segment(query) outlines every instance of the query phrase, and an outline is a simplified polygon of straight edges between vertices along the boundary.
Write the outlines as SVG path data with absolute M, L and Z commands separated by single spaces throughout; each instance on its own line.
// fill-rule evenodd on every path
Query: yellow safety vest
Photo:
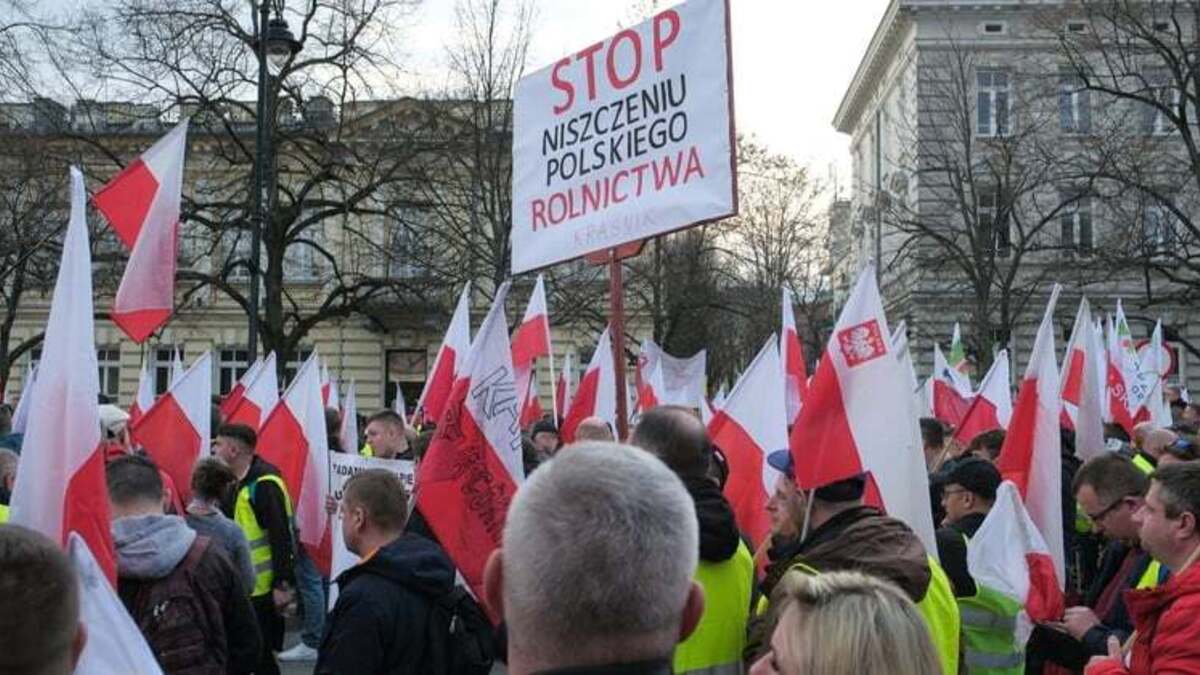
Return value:
M 938 562 L 931 557 L 926 556 L 932 575 L 924 596 L 916 605 L 929 631 L 931 639 L 944 673 L 952 675 L 958 672 L 959 650 L 961 627 L 959 612 L 950 581 Z M 788 570 L 798 570 L 810 575 L 817 575 L 819 571 L 805 563 L 799 562 L 792 565 Z M 768 599 L 764 596 L 759 600 L 755 612 L 757 616 L 768 610 Z
M 1132 460 L 1133 464 L 1145 474 L 1149 474 L 1153 472 L 1155 468 L 1154 464 L 1144 455 L 1139 451 L 1133 456 Z
M 368 443 L 361 448 L 359 452 L 360 456 L 368 458 L 374 457 L 375 453 L 373 447 Z
M 1162 570 L 1162 566 L 1160 562 L 1152 559 L 1146 569 L 1141 576 L 1135 588 L 1141 590 L 1155 588 L 1159 585 L 1159 581 Z
M 741 542 L 731 559 L 719 563 L 700 561 L 694 579 L 703 587 L 705 600 L 704 611 L 694 632 L 675 648 L 672 672 L 740 675 L 754 579 L 754 563 L 748 548 Z
M 278 475 L 268 474 L 260 477 L 250 484 L 241 488 L 237 496 L 234 513 L 234 519 L 244 533 L 249 544 L 251 561 L 255 576 L 255 583 L 250 596 L 257 597 L 271 592 L 273 582 L 272 557 L 267 531 L 260 527 L 254 512 L 252 503 L 253 493 L 259 482 L 266 481 L 274 482 L 282 492 L 289 521 L 293 515 L 291 501 L 285 484 Z
M 9 519 L 9 506 L 0 504 L 0 524 L 7 523 Z

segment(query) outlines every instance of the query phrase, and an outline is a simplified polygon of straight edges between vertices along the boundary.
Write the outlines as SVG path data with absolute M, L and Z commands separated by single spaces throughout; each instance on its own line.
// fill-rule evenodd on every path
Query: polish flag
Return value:
M 328 519 L 325 504 L 331 477 L 325 410 L 322 400 L 318 356 L 315 350 L 301 366 L 285 393 L 263 423 L 258 436 L 258 452 L 264 459 L 277 467 L 295 504 L 295 520 L 301 542 L 305 546 L 320 570 L 328 574 L 330 557 Z
M 638 410 L 643 411 L 654 405 L 669 405 L 692 406 L 699 397 L 707 395 L 706 365 L 707 361 L 706 351 L 702 350 L 688 357 L 676 357 L 667 353 L 651 339 L 644 339 L 641 345 L 635 376 L 638 399 Z M 650 380 L 656 368 L 661 370 L 660 377 L 663 385 L 651 393 L 642 391 L 650 386 Z M 653 404 L 646 406 L 647 401 Z
M 439 423 L 458 372 L 462 369 L 458 360 L 464 358 L 470 346 L 470 328 L 469 321 L 470 299 L 470 283 L 463 287 L 446 334 L 437 354 L 432 370 L 427 380 L 417 403 L 418 414 L 423 423 Z
M 1030 622 L 1060 621 L 1065 608 L 1061 577 L 1056 576 L 1055 562 L 1046 541 L 1023 504 L 1016 486 L 1006 479 L 999 487 L 995 502 L 967 548 L 967 567 L 975 583 L 1008 598 L 1024 609 L 1019 622 L 1018 645 L 1023 647 L 1032 627 Z
M 956 371 L 948 364 L 939 347 L 935 342 L 934 349 L 934 370 L 931 376 L 931 388 L 932 394 L 931 407 L 934 417 L 942 422 L 956 427 L 960 425 L 971 403 L 971 397 L 969 393 L 964 395 L 956 383 Z
M 638 402 L 639 410 L 644 412 L 663 404 L 666 396 L 666 386 L 663 379 L 662 364 L 660 359 L 651 369 L 643 382 L 643 386 L 638 393 L 639 398 Z
M 233 408 L 225 422 L 244 424 L 256 430 L 260 428 L 266 418 L 279 402 L 279 392 L 275 353 L 271 352 L 263 361 L 255 373 L 253 378 L 249 378 L 249 373 L 243 379 L 246 383 L 243 395 Z
M 961 335 L 960 325 L 957 321 L 954 326 L 948 364 L 951 369 L 951 376 L 960 395 L 967 397 L 971 396 L 973 390 L 968 371 L 970 364 L 966 357 L 964 344 Z
M 210 353 L 206 352 L 148 409 L 130 429 L 133 441 L 145 448 L 146 452 L 177 486 L 182 503 L 187 504 L 191 498 L 190 486 L 191 472 L 196 461 L 209 446 L 211 426 L 212 361 Z
M 597 416 L 609 423 L 612 428 L 616 429 L 617 413 L 617 398 L 616 377 L 609 328 L 607 326 L 598 341 L 587 369 L 581 378 L 564 420 L 561 434 L 564 444 L 574 442 L 576 429 L 581 421 L 588 417 Z
M 1059 374 L 1055 356 L 1053 313 L 1061 287 L 1055 284 L 1037 334 L 1002 449 L 996 465 L 1006 480 L 1011 480 L 1020 492 L 1032 519 L 1042 533 L 1054 561 L 1054 569 L 1060 584 L 1065 580 L 1062 503 Z
M 71 532 L 67 546 L 69 556 L 79 583 L 80 620 L 87 629 L 87 637 L 74 672 L 79 673 L 137 673 L 141 675 L 161 675 L 162 671 L 138 626 L 131 617 L 113 587 L 103 582 L 104 572 L 83 538 Z
M 519 424 L 521 428 L 526 428 L 542 419 L 545 413 L 541 403 L 537 385 L 537 378 L 534 376 L 529 379 L 529 388 L 522 407 Z
M 355 453 L 358 449 L 358 440 L 359 436 L 357 414 L 356 391 L 356 381 L 351 378 L 343 403 L 343 407 L 341 411 L 341 425 L 339 433 L 339 440 L 344 451 L 348 453 Z
M 489 556 L 500 544 L 507 509 L 524 476 L 518 419 L 520 402 L 512 376 L 513 370 L 504 307 L 509 286 L 506 281 L 498 290 L 491 308 L 466 356 L 441 420 L 416 477 L 416 503 L 476 597 L 482 597 L 483 568 Z M 477 487 L 488 486 L 481 492 Z
M 1164 378 L 1162 374 L 1168 370 L 1169 364 L 1162 362 L 1163 354 L 1167 353 L 1163 340 L 1161 319 L 1156 324 L 1147 347 L 1139 359 L 1139 371 L 1143 378 L 1149 385 L 1141 406 L 1146 412 L 1148 418 L 1157 428 L 1168 428 L 1174 423 L 1164 395 Z
M 1060 374 L 1061 380 L 1062 418 L 1064 425 L 1075 431 L 1076 455 L 1085 460 L 1106 453 L 1102 414 L 1105 395 L 1100 377 L 1095 364 L 1097 359 L 1097 343 L 1089 304 L 1086 298 L 1082 298 L 1080 303 Z
M 116 234 L 132 252 L 118 290 L 111 318 L 135 342 L 141 343 L 168 320 L 174 307 L 174 281 L 188 119 L 184 120 L 105 185 L 93 198 L 93 204 L 105 215 Z
M 1007 429 L 1013 413 L 1010 383 L 1010 364 L 1007 349 L 1002 349 L 996 355 L 991 367 L 981 383 L 979 392 L 975 397 L 954 434 L 954 438 L 965 446 L 979 434 L 996 429 Z
M 529 366 L 537 359 L 551 355 L 551 338 L 543 276 L 539 273 L 522 321 L 514 332 L 512 341 L 513 361 L 515 367 Z
M 398 382 L 396 385 L 396 392 L 393 404 L 394 412 L 400 416 L 404 424 L 405 428 L 409 428 L 409 422 L 407 414 L 407 406 L 404 397 L 402 386 Z
M 1123 357 L 1113 317 L 1110 314 L 1107 318 L 1106 333 L 1106 371 L 1105 385 L 1108 401 L 1107 410 L 1110 420 L 1118 424 L 1132 437 L 1134 424 L 1133 418 L 1128 408 L 1127 399 L 1127 390 L 1122 361 Z
M 724 488 L 724 494 L 734 511 L 740 530 L 749 536 L 756 548 L 770 535 L 770 522 L 766 509 L 767 500 L 780 474 L 765 461 L 768 453 L 788 447 L 784 368 L 775 336 L 772 335 L 735 385 L 723 408 L 715 414 L 707 426 L 711 440 L 725 455 L 729 468 L 729 475 Z
M 565 415 L 570 403 L 572 397 L 570 389 L 570 377 L 572 369 L 572 353 L 568 352 L 565 356 L 562 368 L 559 372 L 555 390 L 555 409 L 557 414 L 561 415 Z M 556 425 L 560 420 L 556 419 Z
M 785 370 L 785 386 L 788 422 L 793 424 L 798 416 L 807 386 L 807 374 L 802 345 L 797 333 L 790 289 L 784 288 L 782 292 L 782 332 L 780 344 L 781 357 Z
M 330 374 L 327 365 L 322 364 L 321 369 L 321 386 L 322 400 L 323 404 L 326 408 L 341 409 L 341 404 L 339 394 L 339 384 L 336 377 Z
M 839 318 L 809 386 L 807 398 L 789 439 L 799 487 L 809 490 L 869 471 L 887 513 L 905 522 L 925 544 L 927 551 L 936 551 L 926 469 L 922 450 L 912 434 L 897 435 L 897 430 L 911 427 L 908 381 L 890 347 L 890 333 L 875 278 L 875 267 L 872 263 L 863 270 Z
M 245 395 L 247 384 L 252 381 L 257 375 L 263 364 L 263 360 L 259 358 L 252 364 L 247 369 L 239 380 L 221 402 L 219 409 L 222 421 L 229 421 L 231 415 Z
M 45 332 L 36 385 L 32 393 L 20 467 L 10 505 L 10 522 L 36 530 L 65 546 L 70 532 L 77 532 L 84 538 L 111 583 L 115 584 L 116 574 L 98 407 L 99 379 L 94 334 L 92 272 L 85 213 L 86 197 L 83 175 L 77 168 L 71 167 L 71 216 L 62 244 L 62 255 Z
M 31 364 L 27 367 L 22 386 L 22 391 L 12 416 L 11 429 L 13 433 L 25 433 L 27 427 L 36 381 L 37 368 Z
M 139 383 L 135 398 L 129 410 L 129 417 L 128 426 L 132 428 L 144 413 L 152 407 L 155 401 L 153 372 L 148 360 L 144 358 L 139 375 Z

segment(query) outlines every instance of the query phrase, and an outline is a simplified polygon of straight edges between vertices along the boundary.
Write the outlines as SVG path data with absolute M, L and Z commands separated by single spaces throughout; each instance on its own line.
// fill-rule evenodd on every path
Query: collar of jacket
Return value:
M 670 675 L 672 671 L 671 660 L 652 660 L 629 663 L 624 663 L 569 667 L 540 671 L 534 675 Z
M 1187 595 L 1200 594 L 1200 562 L 1194 562 L 1178 575 L 1173 572 L 1168 580 L 1156 588 L 1126 591 L 1125 599 L 1130 615 L 1138 619 L 1165 611 L 1174 602 Z

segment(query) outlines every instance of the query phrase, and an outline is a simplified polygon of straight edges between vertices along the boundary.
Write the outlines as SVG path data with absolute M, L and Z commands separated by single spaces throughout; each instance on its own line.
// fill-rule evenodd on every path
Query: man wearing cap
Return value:
M 925 621 L 945 672 L 954 673 L 958 671 L 959 618 L 950 583 L 941 567 L 930 557 L 916 534 L 904 523 L 863 502 L 867 476 L 863 474 L 819 487 L 807 494 L 796 487 L 790 451 L 781 450 L 768 454 L 768 463 L 783 473 L 768 504 L 774 530 L 766 575 L 761 585 L 763 596 L 769 598 L 782 577 L 793 569 L 812 574 L 846 570 L 861 571 L 891 581 L 901 588 L 916 605 Z M 761 656 L 774 629 L 778 602 L 771 602 L 752 622 L 746 656 L 749 660 Z M 788 537 L 789 530 L 800 534 Z
M 558 430 L 550 419 L 542 419 L 534 424 L 529 434 L 539 463 L 546 461 L 552 457 L 558 450 L 559 439 Z

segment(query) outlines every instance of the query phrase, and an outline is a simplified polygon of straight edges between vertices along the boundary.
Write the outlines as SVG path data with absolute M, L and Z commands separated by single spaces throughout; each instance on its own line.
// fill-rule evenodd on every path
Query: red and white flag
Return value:
M 251 379 L 247 373 L 243 394 L 224 422 L 244 424 L 256 430 L 260 428 L 266 418 L 279 402 L 279 392 L 275 353 L 271 352 L 263 361 Z
M 339 432 L 339 438 L 343 451 L 349 453 L 357 453 L 359 436 L 357 414 L 356 391 L 356 381 L 351 378 L 343 403 L 343 407 L 341 411 L 341 424 Z
M 155 401 L 154 380 L 153 372 L 148 359 L 144 358 L 139 375 L 139 383 L 135 398 L 129 410 L 129 418 L 128 425 L 131 429 L 144 413 L 149 410 Z
M 962 339 L 960 325 L 956 322 L 953 329 L 950 354 L 948 361 L 950 369 L 950 376 L 954 383 L 957 390 L 961 396 L 968 398 L 974 393 L 969 374 L 970 363 L 966 356 L 964 343 Z
M 1164 395 L 1164 377 L 1169 369 L 1169 353 L 1164 344 L 1161 320 L 1157 321 L 1149 342 L 1139 358 L 1139 370 L 1143 380 L 1150 383 L 1141 405 L 1145 412 L 1145 416 L 1158 428 L 1168 428 L 1174 423 Z
M 322 364 L 321 369 L 321 388 L 323 405 L 327 408 L 341 410 L 341 404 L 339 392 L 340 387 L 336 377 L 331 374 L 326 364 Z
M 530 378 L 526 396 L 521 410 L 520 423 L 521 428 L 526 428 L 542 419 L 545 413 L 540 400 L 537 383 L 536 375 Z
M 1107 409 L 1109 420 L 1121 426 L 1131 438 L 1133 434 L 1134 420 L 1128 406 L 1128 393 L 1123 365 L 1124 358 L 1123 351 L 1113 318 L 1110 314 L 1107 318 L 1106 333 L 1107 337 L 1106 348 L 1106 374 L 1105 385 L 1107 396 Z
M 960 425 L 971 403 L 970 395 L 964 395 L 958 387 L 956 371 L 949 365 L 938 346 L 935 342 L 934 347 L 934 369 L 931 375 L 931 390 L 932 394 L 931 407 L 934 417 L 944 423 L 956 427 Z
M 1055 283 L 1036 337 L 1008 430 L 996 465 L 1005 479 L 1012 481 L 1020 492 L 1030 516 L 1044 537 L 1052 556 L 1060 586 L 1065 578 L 1062 504 L 1059 370 L 1055 355 L 1053 314 L 1061 287 Z
M 231 415 L 234 410 L 240 403 L 245 394 L 247 385 L 250 382 L 257 376 L 258 370 L 262 367 L 263 361 L 261 357 L 251 364 L 222 400 L 219 407 L 220 416 L 223 421 L 229 421 Z
M 105 215 L 116 234 L 132 252 L 118 289 L 111 319 L 135 342 L 141 343 L 168 320 L 174 307 L 174 286 L 188 120 L 184 120 L 105 185 L 93 198 L 93 204 Z
M 1061 619 L 1065 606 L 1060 577 L 1056 577 L 1055 564 L 1046 541 L 1026 510 L 1016 487 L 1009 481 L 1003 481 L 998 489 L 995 502 L 967 548 L 967 567 L 976 584 L 1007 597 L 1022 607 L 1026 616 L 1034 622 L 1056 621 Z M 1018 633 L 1018 645 L 1023 646 L 1032 627 L 1023 616 Z
M 76 533 L 72 533 L 67 544 L 69 555 L 79 583 L 80 622 L 87 628 L 87 638 L 74 670 L 75 673 L 136 673 L 140 675 L 161 675 L 162 671 L 138 626 L 131 617 L 113 587 L 103 581 L 104 573 L 84 539 Z
M 1007 429 L 1013 413 L 1013 407 L 1011 395 L 1009 358 L 1007 349 L 1002 349 L 996 355 L 991 367 L 980 384 L 980 389 L 954 433 L 954 438 L 965 446 L 979 434 L 996 429 Z
M 404 424 L 405 428 L 409 428 L 409 422 L 407 412 L 407 405 L 404 398 L 403 389 L 400 383 L 396 383 L 396 392 L 393 404 L 394 412 L 400 416 Z
M 513 361 L 515 372 L 514 378 L 519 392 L 524 392 L 525 398 L 522 415 L 533 414 L 536 384 L 535 364 L 537 359 L 549 358 L 550 379 L 554 382 L 554 369 L 547 301 L 545 293 L 543 276 L 539 274 L 521 323 L 514 331 L 512 341 Z M 541 406 L 540 401 L 535 404 L 540 417 Z M 553 416 L 557 421 L 557 407 Z
M 26 430 L 36 382 L 36 369 L 31 363 L 27 368 L 22 384 L 21 394 L 13 413 L 11 425 L 12 432 L 23 434 Z
M 807 386 L 807 374 L 802 345 L 796 328 L 791 291 L 785 287 L 782 292 L 782 331 L 780 345 L 781 357 L 785 372 L 787 418 L 789 423 L 794 423 L 799 413 Z
M 197 460 L 208 448 L 211 435 L 212 354 L 206 352 L 147 410 L 131 428 L 132 441 L 142 446 L 158 466 L 172 479 L 184 504 L 191 500 L 190 484 L 192 468 Z
M 643 411 L 654 405 L 669 405 L 692 406 L 699 397 L 707 395 L 706 367 L 707 359 L 705 349 L 687 357 L 675 357 L 667 353 L 650 338 L 642 341 L 636 374 L 638 402 L 638 410 Z M 641 390 L 649 388 L 650 380 L 656 368 L 661 370 L 660 378 L 663 386 L 659 389 L 647 394 Z M 649 407 L 646 402 L 654 402 Z
M 570 380 L 573 368 L 572 357 L 572 353 L 568 352 L 565 356 L 563 365 L 559 372 L 555 390 L 555 406 L 556 414 L 565 415 L 571 401 L 572 395 L 570 390 L 571 384 Z M 558 424 L 557 418 L 555 423 Z
M 258 436 L 258 454 L 279 469 L 295 507 L 295 520 L 300 540 L 321 571 L 328 575 L 330 557 L 328 519 L 325 504 L 330 478 L 328 439 L 325 421 L 325 410 L 321 394 L 319 356 L 315 350 L 301 366 L 283 396 L 264 421 Z
M 464 286 L 460 295 L 448 329 L 435 359 L 434 364 L 417 403 L 419 421 L 426 424 L 439 422 L 456 379 L 456 375 L 461 369 L 460 360 L 465 358 L 471 342 L 469 317 L 470 305 L 470 283 Z
M 878 495 L 886 512 L 908 524 L 932 553 L 936 549 L 924 455 L 913 435 L 896 433 L 911 426 L 908 381 L 890 347 L 890 333 L 875 278 L 875 266 L 871 263 L 862 272 L 843 309 L 808 388 L 808 394 L 789 440 L 799 488 L 809 490 L 868 472 L 878 489 Z
M 1061 380 L 1062 420 L 1064 426 L 1074 430 L 1076 453 L 1080 458 L 1086 460 L 1106 452 L 1103 424 L 1103 409 L 1105 402 L 1105 391 L 1096 366 L 1096 361 L 1103 358 L 1103 354 L 1096 354 L 1097 344 L 1089 303 L 1082 297 L 1068 344 L 1060 375 Z
M 576 429 L 583 419 L 593 416 L 599 417 L 608 423 L 615 430 L 617 419 L 617 396 L 616 377 L 609 328 L 606 326 L 598 341 L 587 369 L 581 378 L 564 420 L 561 435 L 564 443 L 574 442 Z
M 474 341 L 416 477 L 416 503 L 477 598 L 482 596 L 483 568 L 489 556 L 499 546 L 509 504 L 524 477 L 520 431 L 518 426 L 520 398 L 516 392 L 504 306 L 508 288 L 507 282 L 498 289 L 494 302 Z
M 110 582 L 115 585 L 116 573 L 98 407 L 99 374 L 94 336 L 92 269 L 85 214 L 86 196 L 83 175 L 76 167 L 71 168 L 71 216 L 62 245 L 62 255 L 45 331 L 36 384 L 31 397 L 28 422 L 23 441 L 22 456 L 10 506 L 10 522 L 35 530 L 65 546 L 70 532 L 78 532 L 87 543 Z
M 749 536 L 757 548 L 770 534 L 770 523 L 766 508 L 768 497 L 774 489 L 780 473 L 765 461 L 768 454 L 788 447 L 786 407 L 784 389 L 784 369 L 775 336 L 771 336 L 741 377 L 728 397 L 723 408 L 715 414 L 707 426 L 711 440 L 725 455 L 730 470 L 723 492 L 734 511 L 740 530 Z

